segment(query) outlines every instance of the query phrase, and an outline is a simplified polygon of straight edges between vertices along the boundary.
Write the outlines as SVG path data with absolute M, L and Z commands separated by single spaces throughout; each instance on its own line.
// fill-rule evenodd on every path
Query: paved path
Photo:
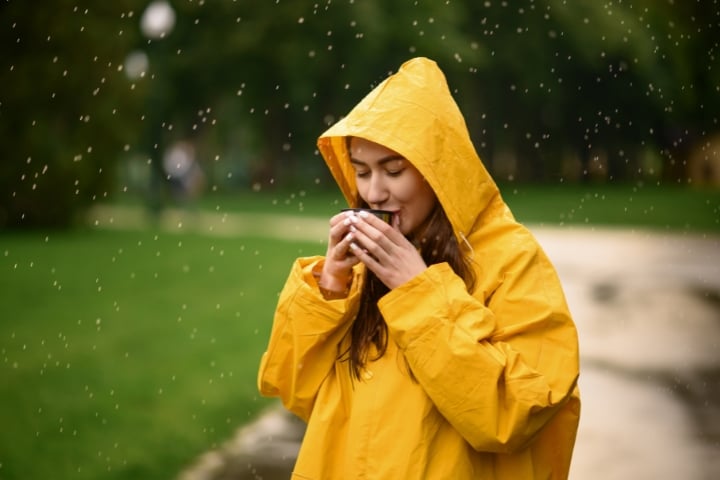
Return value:
M 712 236 L 657 232 L 567 227 L 560 229 L 531 227 L 559 271 L 580 336 L 582 365 L 580 382 L 583 410 L 570 479 L 587 480 L 655 480 L 659 479 L 714 480 L 720 477 L 720 235 Z M 179 475 L 179 480 L 237 480 L 263 478 L 267 480 L 287 478 L 303 432 L 301 423 L 277 407 L 266 412 L 253 423 L 243 426 L 225 445 L 200 457 Z M 285 217 L 264 218 L 238 215 L 184 216 L 179 212 L 168 212 L 161 220 L 168 230 L 191 228 L 213 234 L 234 235 L 262 231 L 264 235 L 286 237 L 289 230 L 295 232 L 297 238 L 317 240 L 325 237 L 327 221 Z M 129 227 L 132 211 L 97 210 L 94 217 L 100 227 Z
M 707 480 L 720 478 L 720 236 L 711 237 L 626 231 L 579 229 L 539 230 L 535 232 L 559 271 L 580 335 L 582 365 L 580 386 L 583 400 L 583 412 L 571 474 L 572 479 L 686 479 Z

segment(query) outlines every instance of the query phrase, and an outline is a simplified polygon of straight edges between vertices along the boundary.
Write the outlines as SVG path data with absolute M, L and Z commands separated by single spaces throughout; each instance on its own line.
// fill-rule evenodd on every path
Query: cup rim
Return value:
M 370 213 L 377 214 L 389 214 L 393 216 L 394 212 L 387 210 L 377 209 L 358 207 L 355 208 L 345 208 L 341 209 L 341 212 L 350 211 L 366 211 Z

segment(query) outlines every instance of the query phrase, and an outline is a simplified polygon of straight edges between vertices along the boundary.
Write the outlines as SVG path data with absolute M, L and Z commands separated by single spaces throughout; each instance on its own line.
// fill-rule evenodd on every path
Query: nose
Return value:
M 372 207 L 377 208 L 381 206 L 389 197 L 389 191 L 386 183 L 381 174 L 372 174 L 368 183 L 365 198 L 366 202 Z

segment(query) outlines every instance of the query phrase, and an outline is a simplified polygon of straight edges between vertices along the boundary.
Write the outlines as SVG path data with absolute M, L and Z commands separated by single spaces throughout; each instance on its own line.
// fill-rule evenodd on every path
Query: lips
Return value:
M 400 210 L 389 210 L 393 212 L 393 221 L 391 224 L 391 225 L 395 225 L 395 222 L 400 222 L 402 221 L 401 212 Z
M 395 219 L 395 218 L 402 219 L 401 213 L 402 209 L 398 208 L 398 209 L 389 208 L 385 207 L 374 206 L 371 208 L 375 209 L 387 211 L 391 212 L 393 216 L 393 220 L 390 225 L 394 225 Z

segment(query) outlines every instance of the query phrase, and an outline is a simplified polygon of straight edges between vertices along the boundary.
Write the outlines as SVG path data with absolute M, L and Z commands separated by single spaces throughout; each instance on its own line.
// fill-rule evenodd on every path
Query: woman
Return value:
M 346 199 L 354 207 L 363 206 L 395 212 L 391 226 L 372 216 L 342 212 L 331 219 L 327 255 L 296 260 L 278 303 L 268 348 L 262 359 L 258 381 L 261 394 L 280 397 L 286 407 L 308 423 L 293 475 L 296 479 L 567 479 L 579 418 L 577 335 L 555 270 L 529 231 L 516 222 L 475 151 L 462 116 L 436 63 L 424 58 L 410 60 L 369 94 L 344 118 L 319 137 L 319 149 Z

